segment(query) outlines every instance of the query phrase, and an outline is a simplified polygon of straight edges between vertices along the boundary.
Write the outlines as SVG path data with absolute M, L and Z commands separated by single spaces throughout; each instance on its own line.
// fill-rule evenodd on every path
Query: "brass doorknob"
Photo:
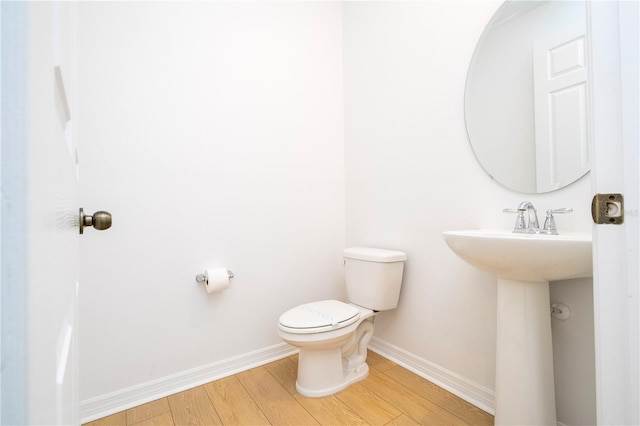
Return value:
M 112 223 L 112 216 L 109 212 L 103 211 L 98 211 L 91 215 L 85 215 L 82 207 L 79 210 L 79 233 L 83 234 L 84 227 L 93 226 L 97 230 L 105 230 L 111 227 Z

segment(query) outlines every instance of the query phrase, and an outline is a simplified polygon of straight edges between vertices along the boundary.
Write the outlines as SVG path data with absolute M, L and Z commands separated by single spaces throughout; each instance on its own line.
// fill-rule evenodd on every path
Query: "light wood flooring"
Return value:
M 321 398 L 309 398 L 299 395 L 294 388 L 297 368 L 297 355 L 287 358 L 228 377 L 85 424 L 91 426 L 214 425 L 494 425 L 492 416 L 437 386 L 373 352 L 369 351 L 367 361 L 370 367 L 370 372 L 367 378 L 334 395 Z

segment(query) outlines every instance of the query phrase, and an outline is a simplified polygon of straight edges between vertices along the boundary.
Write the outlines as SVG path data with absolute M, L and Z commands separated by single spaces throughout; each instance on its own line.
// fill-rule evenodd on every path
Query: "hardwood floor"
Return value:
M 297 368 L 297 356 L 287 358 L 228 377 L 85 424 L 88 426 L 211 425 L 493 425 L 492 416 L 437 386 L 390 361 L 370 351 L 367 360 L 371 370 L 367 378 L 334 395 L 321 398 L 309 398 L 299 395 L 294 388 Z

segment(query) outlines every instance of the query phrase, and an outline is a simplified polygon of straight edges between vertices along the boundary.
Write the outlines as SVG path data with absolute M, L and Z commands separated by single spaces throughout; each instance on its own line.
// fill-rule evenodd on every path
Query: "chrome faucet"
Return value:
M 540 233 L 539 223 L 536 210 L 532 203 L 528 201 L 523 201 L 518 205 L 517 209 L 503 209 L 503 212 L 508 213 L 517 213 L 516 222 L 513 231 L 515 233 L 527 233 L 534 234 Z M 525 218 L 524 216 L 525 212 L 528 213 L 528 220 L 525 224 Z
M 573 208 L 547 209 L 547 214 L 543 229 L 540 229 L 537 215 L 537 211 L 531 202 L 527 201 L 522 201 L 516 209 L 505 208 L 502 212 L 509 213 L 516 213 L 517 215 L 516 222 L 512 233 L 543 234 L 558 235 L 558 232 L 553 214 L 561 214 L 573 212 Z M 528 221 L 525 221 L 525 213 L 528 213 Z

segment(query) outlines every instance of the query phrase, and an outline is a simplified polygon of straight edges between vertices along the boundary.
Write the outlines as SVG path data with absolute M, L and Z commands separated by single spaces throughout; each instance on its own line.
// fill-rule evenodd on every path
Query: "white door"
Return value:
M 534 102 L 537 191 L 546 192 L 562 187 L 590 170 L 587 118 L 588 80 L 586 27 L 582 26 L 568 26 L 560 30 L 546 34 L 535 41 L 533 54 L 534 66 Z
M 75 5 L 71 2 L 2 2 L 2 119 L 2 381 L 1 424 L 75 424 L 79 423 L 77 381 L 76 337 L 79 254 L 77 156 L 72 128 L 75 61 L 74 54 Z
M 623 225 L 594 225 L 594 299 L 595 321 L 597 424 L 640 424 L 640 328 L 639 217 L 640 181 L 638 171 L 640 167 L 638 122 L 640 115 L 637 99 L 640 95 L 638 53 L 640 49 L 638 29 L 640 14 L 638 2 L 590 2 L 589 13 L 592 47 L 592 92 L 594 144 L 592 178 L 594 193 L 623 193 L 625 200 L 625 216 Z

